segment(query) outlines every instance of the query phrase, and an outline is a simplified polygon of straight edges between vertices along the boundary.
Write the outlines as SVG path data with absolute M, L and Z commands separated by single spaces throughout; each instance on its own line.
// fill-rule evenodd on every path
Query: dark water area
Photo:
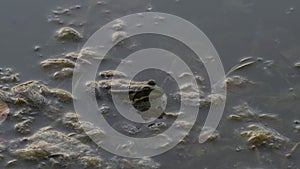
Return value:
M 300 1 L 294 0 L 285 1 L 279 0 L 228 0 L 224 1 L 216 0 L 207 1 L 201 0 L 107 0 L 102 1 L 88 0 L 73 0 L 68 1 L 50 0 L 46 1 L 34 0 L 1 0 L 0 5 L 1 24 L 0 29 L 0 68 L 12 68 L 14 72 L 20 73 L 21 82 L 32 80 L 41 81 L 53 88 L 61 88 L 72 92 L 71 79 L 51 80 L 51 73 L 46 69 L 41 69 L 40 62 L 46 59 L 62 57 L 67 53 L 80 50 L 91 35 L 105 24 L 120 17 L 130 14 L 147 11 L 169 13 L 183 18 L 191 22 L 203 31 L 211 41 L 218 52 L 226 73 L 243 58 L 251 56 L 255 59 L 255 63 L 233 72 L 229 75 L 239 75 L 255 83 L 241 87 L 228 88 L 228 92 L 224 114 L 217 131 L 221 134 L 216 140 L 198 144 L 198 136 L 208 111 L 207 107 L 200 109 L 197 121 L 185 143 L 181 143 L 171 150 L 152 159 L 164 169 L 180 169 L 184 168 L 199 169 L 259 169 L 278 169 L 287 168 L 296 169 L 300 168 L 300 148 L 296 148 L 291 157 L 287 159 L 285 156 L 300 139 L 300 126 L 295 121 L 300 121 L 300 69 L 295 67 L 295 63 L 300 62 Z M 125 57 L 134 51 L 148 47 L 159 47 L 167 49 L 181 56 L 182 60 L 189 64 L 193 72 L 204 77 L 204 92 L 210 92 L 207 72 L 200 61 L 191 59 L 192 52 L 173 39 L 151 35 L 128 38 L 136 43 L 133 50 L 116 46 L 109 52 L 108 57 L 113 56 L 118 59 Z M 288 143 L 284 144 L 279 148 L 272 148 L 261 146 L 254 148 L 247 143 L 247 138 L 240 137 L 240 132 L 246 130 L 248 125 L 254 123 L 262 124 L 276 131 L 289 139 Z M 60 124 L 56 124 L 55 119 L 48 118 L 43 114 L 37 114 L 31 126 L 31 134 L 23 135 L 15 131 L 14 126 L 19 121 L 10 116 L 0 126 L 0 138 L 8 141 L 32 135 L 42 127 L 51 126 L 55 129 L 68 133 L 74 132 Z M 260 113 L 268 113 L 277 115 L 277 120 L 249 119 L 238 121 L 228 120 L 228 116 L 234 113 L 233 107 L 245 103 Z M 0 159 L 0 168 L 38 168 L 38 164 L 48 160 L 30 161 L 15 158 L 6 150 L 0 153 L 5 157 Z M 65 43 L 60 42 L 54 37 L 55 31 L 64 26 L 71 26 L 80 32 L 83 36 L 82 41 Z M 81 9 L 74 9 L 68 14 L 59 15 L 62 23 L 53 22 L 53 11 L 68 8 L 79 4 Z M 100 66 L 99 71 L 115 68 L 121 60 L 114 60 Z M 115 156 L 101 149 L 99 153 L 104 162 L 109 159 L 114 163 L 121 163 L 110 159 Z M 74 111 L 72 103 L 64 106 L 63 112 Z M 154 76 L 160 81 L 163 74 L 157 71 L 157 75 L 149 73 L 152 80 Z M 118 128 L 120 118 L 108 117 Z M 168 83 L 175 82 L 170 80 L 164 85 L 165 89 L 176 88 Z M 13 159 L 19 159 L 15 164 L 7 166 L 7 162 Z M 43 168 L 63 168 L 51 165 Z M 34 50 L 35 46 L 40 46 L 39 51 Z M 94 143 L 88 142 L 92 147 L 96 147 Z M 154 133 L 141 133 L 142 136 L 149 134 Z M 11 107 L 11 111 L 18 110 Z M 177 105 L 170 106 L 175 109 Z M 112 106 L 110 102 L 105 104 Z M 98 168 L 109 168 L 104 166 Z

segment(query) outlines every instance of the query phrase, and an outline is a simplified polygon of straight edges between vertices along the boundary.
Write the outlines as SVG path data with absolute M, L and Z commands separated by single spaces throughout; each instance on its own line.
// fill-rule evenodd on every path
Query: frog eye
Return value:
M 149 80 L 147 84 L 153 86 L 157 85 L 155 84 L 157 83 L 153 80 Z

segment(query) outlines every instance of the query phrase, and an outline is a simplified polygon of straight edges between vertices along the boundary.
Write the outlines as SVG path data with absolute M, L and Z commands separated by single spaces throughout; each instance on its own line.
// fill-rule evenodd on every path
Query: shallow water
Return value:
M 25 1 L 9 0 L 0 1 L 1 26 L 0 31 L 1 60 L 0 67 L 11 67 L 16 72 L 20 73 L 21 82 L 34 79 L 47 82 L 52 87 L 57 87 L 71 90 L 71 80 L 54 81 L 48 80 L 51 74 L 41 68 L 39 64 L 42 60 L 59 56 L 64 53 L 78 50 L 93 33 L 106 23 L 122 16 L 133 13 L 146 11 L 151 7 L 154 12 L 163 12 L 173 14 L 188 20 L 200 28 L 211 40 L 219 54 L 226 72 L 242 58 L 247 56 L 262 57 L 265 61 L 258 62 L 250 66 L 232 73 L 232 75 L 241 75 L 253 81 L 255 85 L 229 90 L 225 111 L 218 129 L 220 136 L 216 141 L 198 144 L 199 126 L 203 125 L 207 112 L 207 108 L 201 109 L 197 122 L 185 144 L 181 144 L 172 150 L 154 158 L 164 169 L 201 168 L 300 168 L 300 149 L 296 150 L 290 159 L 286 159 L 285 155 L 296 142 L 300 141 L 300 131 L 295 130 L 293 121 L 300 118 L 300 107 L 299 103 L 300 91 L 299 85 L 300 79 L 300 70 L 293 67 L 294 62 L 300 62 L 300 25 L 299 21 L 300 13 L 300 2 L 295 0 L 288 1 L 272 0 L 265 1 L 233 0 L 224 1 L 170 0 L 157 1 L 143 0 L 112 0 L 103 5 L 97 5 L 94 0 L 84 1 L 80 0 L 66 1 L 47 1 L 29 0 Z M 252 121 L 235 122 L 227 120 L 227 116 L 233 113 L 232 107 L 238 105 L 246 101 L 252 107 L 266 113 L 278 114 L 279 121 L 261 121 L 290 139 L 290 142 L 279 149 L 259 148 L 255 150 L 248 150 L 245 139 L 239 136 L 239 131 Z M 54 32 L 63 25 L 46 21 L 57 7 L 67 8 L 74 5 L 81 5 L 81 9 L 75 10 L 69 15 L 62 15 L 65 24 L 74 21 L 79 23 L 83 22 L 84 26 L 74 26 L 83 34 L 84 39 L 77 43 L 58 43 L 53 36 Z M 189 60 L 192 53 L 171 39 L 149 35 L 131 38 L 138 44 L 136 50 L 146 47 L 163 47 L 181 55 L 183 60 L 191 64 L 194 71 L 202 75 L 207 79 L 207 74 L 201 63 Z M 0 138 L 7 140 L 24 137 L 14 130 L 13 126 L 17 121 L 10 117 L 0 126 L 1 130 Z M 54 124 L 54 122 L 39 114 L 32 126 L 32 134 L 42 126 Z M 111 55 L 121 59 L 132 51 L 118 48 L 111 50 Z M 36 168 L 36 163 L 20 160 L 13 168 Z M 8 156 L 7 152 L 3 152 L 6 157 L 0 163 L 2 169 L 7 161 L 14 158 Z M 100 154 L 103 159 L 110 159 L 112 155 L 101 150 Z M 113 68 L 117 64 L 108 62 L 99 69 Z M 53 125 L 57 129 L 67 132 L 71 132 L 63 127 Z M 33 51 L 35 45 L 41 46 L 41 50 L 37 52 Z M 67 111 L 73 111 L 72 105 L 63 108 Z M 236 148 L 240 146 L 246 148 L 237 153 Z M 270 65 L 263 62 L 268 60 L 275 61 Z M 295 88 L 291 92 L 289 88 Z M 288 96 L 295 93 L 295 96 Z

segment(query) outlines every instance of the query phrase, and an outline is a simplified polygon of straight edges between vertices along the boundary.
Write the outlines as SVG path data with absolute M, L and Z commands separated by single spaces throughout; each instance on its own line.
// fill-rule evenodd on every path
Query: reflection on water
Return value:
M 169 0 L 159 1 L 144 0 L 84 1 L 79 0 L 62 2 L 30 0 L 23 1 L 12 0 L 0 2 L 0 9 L 2 18 L 0 30 L 1 60 L 0 67 L 4 68 L 11 67 L 14 71 L 20 73 L 21 82 L 34 79 L 43 81 L 52 88 L 61 88 L 71 91 L 71 80 L 51 80 L 51 73 L 46 69 L 42 69 L 39 64 L 43 60 L 50 58 L 58 58 L 67 53 L 77 51 L 92 34 L 107 22 L 128 14 L 153 10 L 177 15 L 188 20 L 200 28 L 210 39 L 218 51 L 226 71 L 227 72 L 244 57 L 252 56 L 256 62 L 246 67 L 233 72 L 230 76 L 239 75 L 254 83 L 245 85 L 229 88 L 227 102 L 224 115 L 218 129 L 219 136 L 216 140 L 202 144 L 198 144 L 198 136 L 208 111 L 207 107 L 201 109 L 196 125 L 188 137 L 174 149 L 151 160 L 138 161 L 132 160 L 132 166 L 124 159 L 120 159 L 100 150 L 101 158 L 112 166 L 122 163 L 124 168 L 136 167 L 135 163 L 148 163 L 154 168 L 206 168 L 300 168 L 299 160 L 300 150 L 296 148 L 291 157 L 287 159 L 285 156 L 300 139 L 299 134 L 300 90 L 299 86 L 300 78 L 299 68 L 294 67 L 295 62 L 300 62 L 300 39 L 298 31 L 300 29 L 299 16 L 300 2 L 295 0 L 289 1 L 230 0 L 226 1 Z M 106 70 L 112 69 L 125 57 L 133 51 L 149 47 L 159 47 L 170 50 L 181 56 L 183 60 L 189 64 L 195 73 L 204 77 L 203 92 L 210 92 L 207 74 L 201 63 L 192 59 L 193 54 L 188 48 L 172 39 L 151 35 L 130 38 L 133 43 L 133 50 L 119 46 L 110 51 L 109 55 L 116 59 L 103 64 L 100 69 Z M 56 119 L 61 117 L 63 113 L 52 117 L 46 117 L 46 113 L 34 112 L 27 116 L 34 117 L 30 122 L 30 135 L 24 135 L 17 132 L 14 125 L 25 120 L 16 118 L 17 112 L 22 110 L 12 108 L 11 114 L 1 126 L 0 141 L 9 146 L 0 150 L 4 158 L 0 161 L 2 167 L 6 166 L 9 161 L 17 158 L 10 154 L 10 150 L 20 145 L 25 146 L 26 142 L 10 142 L 10 140 L 30 136 L 43 127 L 51 125 L 55 129 L 68 133 L 74 132 Z M 256 145 L 256 147 L 247 144 L 247 139 L 240 136 L 241 132 L 247 130 L 247 126 L 254 123 L 262 124 L 288 138 L 289 142 L 277 148 Z M 255 115 L 245 120 L 228 120 L 228 116 L 234 114 L 234 106 L 246 104 L 247 103 L 255 113 L 277 115 L 275 120 L 266 120 Z M 53 35 L 62 26 L 72 26 L 83 35 L 83 40 L 79 42 L 63 43 L 57 41 Z M 40 159 L 45 165 L 35 161 L 26 160 L 10 161 L 12 168 L 24 168 L 23 166 L 30 168 L 37 168 L 37 163 L 42 169 L 56 162 L 46 163 L 47 159 Z M 147 130 L 131 128 L 129 124 L 126 129 L 132 132 L 152 132 Z M 95 148 L 96 146 L 82 136 L 79 140 Z M 74 111 L 71 105 L 67 105 L 62 108 L 62 112 Z M 56 136 L 64 140 L 71 141 L 69 139 L 56 133 Z M 172 79 L 164 84 L 173 88 L 178 88 L 171 85 Z M 37 44 L 41 49 L 34 49 Z M 23 110 L 22 115 L 26 114 L 26 110 Z M 55 165 L 58 169 L 63 166 Z M 12 87 L 15 82 L 7 86 Z M 52 156 L 53 161 L 58 159 Z M 27 122 L 21 124 L 26 126 Z

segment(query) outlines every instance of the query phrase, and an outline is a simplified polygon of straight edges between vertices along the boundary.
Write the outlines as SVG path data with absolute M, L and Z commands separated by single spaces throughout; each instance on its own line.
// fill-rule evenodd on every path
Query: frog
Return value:
M 142 111 L 147 111 L 151 106 L 149 100 L 150 102 L 150 98 L 149 97 L 152 92 L 155 92 L 155 96 L 159 97 L 161 93 L 161 90 L 157 90 L 158 88 L 159 87 L 155 86 L 157 84 L 153 81 L 149 81 L 147 82 L 143 82 L 139 83 L 135 82 L 130 84 L 128 94 L 129 92 L 129 100 L 133 101 L 132 102 L 132 105 L 138 110 L 144 112 Z
M 100 91 L 105 91 L 110 95 L 116 96 L 120 99 L 125 102 L 129 102 L 138 112 L 142 117 L 143 119 L 148 120 L 153 117 L 157 117 L 158 113 L 160 114 L 160 118 L 163 114 L 163 109 L 166 103 L 166 97 L 162 88 L 158 86 L 154 80 L 142 81 L 130 81 L 122 79 L 111 79 L 107 80 L 100 80 L 98 84 L 99 85 L 100 93 L 104 93 Z

